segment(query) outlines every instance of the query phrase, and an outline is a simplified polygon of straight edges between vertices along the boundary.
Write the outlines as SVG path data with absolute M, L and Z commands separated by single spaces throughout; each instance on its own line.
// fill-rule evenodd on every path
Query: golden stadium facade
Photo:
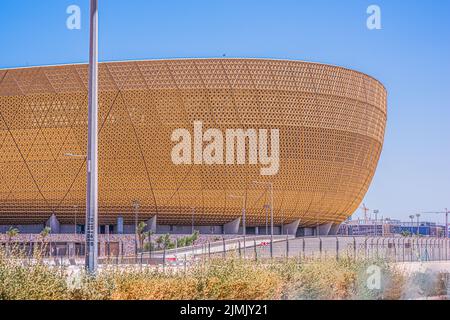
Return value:
M 266 220 L 265 206 L 270 204 L 268 188 L 252 184 L 254 180 L 273 183 L 274 223 L 278 225 L 291 223 L 299 219 L 302 226 L 342 222 L 358 208 L 372 180 L 383 145 L 386 121 L 386 91 L 380 82 L 364 74 L 340 67 L 308 62 L 261 59 L 179 59 L 101 63 L 99 70 L 99 224 L 115 224 L 118 216 L 124 217 L 126 223 L 134 223 L 135 213 L 132 202 L 139 201 L 139 221 L 156 216 L 160 225 L 189 225 L 194 217 L 197 225 L 221 225 L 241 216 L 242 201 L 228 197 L 232 195 L 245 196 L 247 226 L 263 226 Z M 88 66 L 81 64 L 0 70 L 0 224 L 24 224 L 43 223 L 54 213 L 62 224 L 84 223 L 86 182 L 87 108 Z M 222 129 L 235 128 L 280 129 L 280 169 L 276 176 L 261 176 L 258 165 L 175 166 L 171 160 L 171 133 L 178 128 L 192 128 L 193 121 L 202 121 L 205 127 Z

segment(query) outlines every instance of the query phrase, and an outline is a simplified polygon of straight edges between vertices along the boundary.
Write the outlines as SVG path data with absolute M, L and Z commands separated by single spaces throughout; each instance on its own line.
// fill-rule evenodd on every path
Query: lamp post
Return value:
M 264 204 L 265 213 L 266 211 L 266 215 L 265 219 L 266 217 L 265 223 L 266 233 L 264 234 L 268 235 L 269 234 L 268 231 L 268 222 L 269 210 L 270 206 L 266 204 L 265 206 Z
M 86 269 L 88 273 L 94 275 L 97 269 L 98 251 L 98 158 L 98 0 L 90 0 L 90 41 L 89 64 L 89 81 L 88 104 L 88 143 L 87 162 L 86 219 Z
M 318 214 L 315 215 L 316 225 L 316 237 L 319 237 L 319 227 Z
M 74 233 L 76 236 L 77 232 L 77 224 L 78 206 L 76 205 L 74 205 L 74 214 L 75 212 L 74 221 L 75 226 L 74 229 Z M 65 153 L 64 156 L 69 157 L 75 158 L 79 158 L 86 159 L 87 157 L 88 156 L 84 155 L 69 153 Z
M 420 214 L 418 214 L 420 213 L 416 214 L 417 220 L 417 235 L 418 237 L 420 233 L 419 230 L 420 226 L 419 222 Z
M 75 212 L 74 217 L 74 233 L 76 236 L 77 232 L 77 222 L 78 206 L 76 205 L 74 205 L 74 214 Z
M 378 236 L 378 216 L 379 210 L 375 209 L 377 210 L 373 210 L 373 212 L 375 215 L 375 236 Z
M 274 231 L 273 220 L 273 183 L 271 182 L 263 182 L 253 181 L 254 184 L 260 185 L 264 185 L 270 189 L 270 203 L 271 227 L 271 233 L 270 250 L 271 258 L 273 258 L 273 235 Z
M 134 200 L 132 203 L 133 208 L 134 212 L 135 219 L 135 239 L 136 247 L 135 245 L 136 250 L 135 250 L 137 255 L 138 249 L 138 222 L 139 216 L 138 218 L 140 204 L 138 200 Z
M 192 207 L 192 222 L 191 220 L 192 224 L 192 234 L 194 234 L 195 230 L 194 223 L 195 209 L 196 208 Z
M 449 228 L 448 215 L 450 211 L 446 208 L 445 211 L 445 239 L 448 239 L 449 237 Z
M 242 199 L 242 212 L 243 230 L 244 249 L 244 256 L 245 258 L 246 240 L 246 219 L 245 202 L 246 198 L 243 196 L 229 195 L 230 198 L 238 199 Z
M 409 217 L 411 221 L 411 235 L 413 235 L 413 231 L 414 221 L 414 215 L 410 215 Z

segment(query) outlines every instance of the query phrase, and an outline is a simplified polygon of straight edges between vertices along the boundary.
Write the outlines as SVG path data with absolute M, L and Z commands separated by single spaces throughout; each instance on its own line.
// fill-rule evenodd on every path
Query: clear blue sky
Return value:
M 442 209 L 450 205 L 450 0 L 393 1 L 389 0 L 281 0 L 277 1 L 247 0 L 158 0 L 100 0 L 100 60 L 117 60 L 186 57 L 218 57 L 225 53 L 229 57 L 272 57 L 315 61 L 339 65 L 359 70 L 375 77 L 384 83 L 389 92 L 389 115 L 385 144 L 376 175 L 365 200 L 366 205 L 372 209 L 378 208 L 383 215 L 406 220 L 408 215 L 420 211 Z M 9 67 L 81 62 L 87 62 L 88 46 L 88 0 L 0 0 L 0 67 Z M 380 5 L 382 12 L 382 30 L 369 31 L 366 27 L 366 8 L 372 4 Z M 71 4 L 80 5 L 82 12 L 81 30 L 67 30 L 66 25 L 66 9 Z M 430 220 L 438 218 L 430 215 Z

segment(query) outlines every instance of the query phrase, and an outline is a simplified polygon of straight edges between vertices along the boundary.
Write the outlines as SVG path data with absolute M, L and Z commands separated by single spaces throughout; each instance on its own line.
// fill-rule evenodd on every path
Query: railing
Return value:
M 130 256 L 125 255 L 120 242 L 115 250 L 108 250 L 109 244 L 105 245 L 106 254 L 99 258 L 99 265 L 114 264 L 129 265 L 186 266 L 201 259 L 205 259 L 235 257 L 258 260 L 269 259 L 297 259 L 301 261 L 305 259 L 322 259 L 326 258 L 339 259 L 345 258 L 358 259 L 378 259 L 393 262 L 436 261 L 450 261 L 450 240 L 443 238 L 396 237 L 342 237 L 313 237 L 295 238 L 291 236 L 275 236 L 271 242 L 270 236 L 250 236 L 245 238 L 241 237 L 208 242 L 187 247 L 149 252 L 143 252 Z M 75 248 L 74 244 L 67 243 L 66 245 L 50 244 L 44 247 L 43 255 L 50 263 L 58 265 L 77 265 L 84 264 L 84 252 L 80 246 L 78 251 L 68 249 Z M 24 243 L 19 247 L 26 258 L 33 259 L 33 245 Z M 0 243 L 6 249 L 10 244 Z

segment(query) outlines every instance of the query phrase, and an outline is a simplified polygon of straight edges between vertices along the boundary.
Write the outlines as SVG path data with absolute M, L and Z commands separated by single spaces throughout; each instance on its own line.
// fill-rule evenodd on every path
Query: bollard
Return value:
M 258 260 L 257 256 L 257 252 L 256 239 L 254 239 L 254 249 L 255 261 L 257 261 Z

